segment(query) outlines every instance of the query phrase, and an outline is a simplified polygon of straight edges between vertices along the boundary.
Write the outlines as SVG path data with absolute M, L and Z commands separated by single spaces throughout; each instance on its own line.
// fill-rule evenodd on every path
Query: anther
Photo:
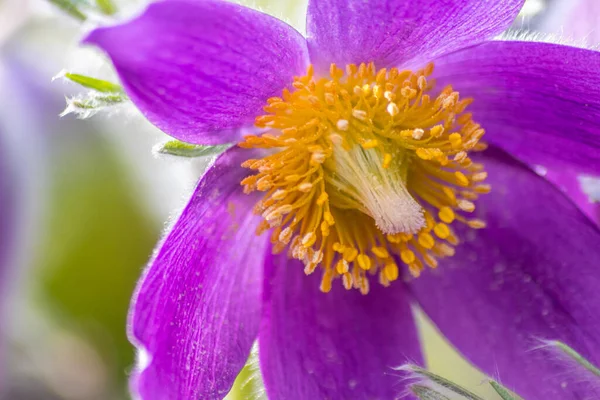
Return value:
M 317 199 L 316 204 L 320 206 L 321 206 L 327 201 L 329 196 L 328 195 L 326 192 L 322 192 Z
M 446 225 L 442 223 L 438 223 L 434 228 L 434 231 L 437 236 L 442 239 L 447 239 L 450 235 L 450 231 L 447 225 Z
M 362 110 L 353 109 L 352 113 L 353 117 L 357 119 L 362 121 L 366 121 L 368 115 L 366 111 Z
M 361 146 L 365 149 L 370 149 L 374 148 L 378 146 L 378 141 L 374 139 L 370 139 L 372 140 L 368 140 L 362 143 Z
M 350 290 L 353 286 L 353 279 L 351 274 L 349 273 L 344 273 L 342 277 L 342 279 L 343 285 L 346 290 Z
M 428 233 L 424 232 L 423 232 L 418 235 L 418 243 L 423 247 L 427 249 L 430 249 L 434 247 L 435 241 L 433 237 Z
M 399 271 L 397 265 L 392 262 L 385 265 L 383 270 L 386 278 L 390 281 L 396 281 L 399 275 Z
M 393 117 L 399 114 L 400 112 L 400 110 L 396 104 L 392 102 L 390 102 L 387 106 L 386 111 L 387 109 L 388 114 L 389 114 Z
M 343 252 L 343 258 L 348 262 L 353 262 L 356 258 L 358 255 L 358 250 L 354 248 L 346 248 Z
M 364 254 L 361 254 L 357 256 L 357 262 L 361 269 L 362 268 L 364 270 L 370 270 L 371 266 L 371 260 L 368 256 Z
M 287 195 L 287 191 L 282 189 L 279 189 L 275 191 L 271 197 L 272 199 L 277 200 L 283 200 Z
M 401 251 L 400 255 L 403 262 L 408 265 L 414 262 L 416 258 L 414 252 L 413 252 L 410 250 L 406 249 Z
M 475 209 L 475 204 L 470 201 L 466 200 L 462 200 L 458 201 L 458 207 L 462 210 L 468 212 L 473 212 Z
M 475 174 L 473 174 L 471 178 L 473 182 L 479 182 L 484 181 L 487 177 L 488 176 L 487 172 L 483 171 L 484 172 L 479 172 Z
M 438 217 L 444 222 L 449 224 L 453 222 L 455 218 L 455 215 L 453 211 L 450 207 L 445 206 L 440 209 L 438 213 Z
M 344 132 L 348 130 L 348 126 L 351 124 L 347 121 L 349 120 L 341 119 L 337 119 L 339 120 L 335 124 L 340 131 L 344 131 Z
M 326 160 L 326 156 L 324 153 L 318 152 L 314 152 L 316 153 L 312 153 L 311 158 L 311 162 L 314 164 L 321 164 Z
M 436 138 L 441 136 L 442 135 L 444 131 L 444 127 L 441 125 L 437 125 L 430 129 L 430 134 L 431 136 Z
M 303 237 L 301 242 L 304 247 L 307 248 L 311 247 L 316 241 L 317 237 L 315 233 L 313 232 L 309 232 Z
M 385 259 L 389 257 L 390 256 L 389 253 L 385 247 L 373 247 L 371 250 L 376 256 L 382 259 Z
M 467 177 L 461 171 L 457 171 L 453 174 L 455 175 L 457 184 L 464 187 L 469 186 L 469 181 Z
M 417 128 L 418 129 L 414 129 L 412 133 L 412 138 L 416 140 L 420 140 L 423 136 L 425 132 L 424 131 L 423 129 Z
M 467 158 L 467 153 L 464 151 L 459 151 L 454 157 L 454 161 L 459 162 L 461 162 Z
M 418 148 L 416 151 L 416 155 L 420 158 L 424 160 L 430 160 L 434 157 L 433 156 L 429 150 L 429 149 L 422 148 Z
M 292 205 L 283 205 L 281 206 L 276 208 L 272 211 L 262 216 L 268 221 L 274 220 L 282 216 L 283 215 L 290 213 L 293 209 Z
M 285 227 L 281 232 L 278 237 L 279 241 L 285 244 L 288 244 L 293 234 L 293 232 L 291 228 L 289 227 Z
M 349 265 L 347 261 L 343 259 L 341 259 L 337 262 L 336 266 L 336 270 L 340 275 L 345 273 L 348 272 L 349 268 Z
M 462 138 L 460 134 L 455 132 L 449 135 L 448 140 L 450 141 L 451 145 L 453 148 L 457 148 L 461 146 L 462 142 Z
M 473 219 L 475 220 L 471 220 L 467 221 L 467 224 L 472 228 L 477 229 L 481 229 L 485 227 L 486 225 L 487 224 L 483 221 L 478 219 Z

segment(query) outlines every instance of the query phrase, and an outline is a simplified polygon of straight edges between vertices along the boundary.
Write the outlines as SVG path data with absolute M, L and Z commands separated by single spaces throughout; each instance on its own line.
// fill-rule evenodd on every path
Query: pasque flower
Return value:
M 253 342 L 258 339 L 261 368 L 270 399 L 392 399 L 403 392 L 403 383 L 391 367 L 422 358 L 410 305 L 418 304 L 468 360 L 529 399 L 584 398 L 587 388 L 580 382 L 567 382 L 560 364 L 533 349 L 541 338 L 565 341 L 592 362 L 600 361 L 599 273 L 600 235 L 596 226 L 557 189 L 527 166 L 539 164 L 552 168 L 567 167 L 594 174 L 600 170 L 600 54 L 583 49 L 544 43 L 489 40 L 508 27 L 522 6 L 523 0 L 377 0 L 311 0 L 308 5 L 307 39 L 282 21 L 242 6 L 219 0 L 170 0 L 151 4 L 142 15 L 123 25 L 96 29 L 84 40 L 107 51 L 130 97 L 151 122 L 177 139 L 198 144 L 239 143 L 221 155 L 201 179 L 190 201 L 165 236 L 142 278 L 131 307 L 130 336 L 141 356 L 131 386 L 142 399 L 215 399 L 224 397 L 245 361 Z

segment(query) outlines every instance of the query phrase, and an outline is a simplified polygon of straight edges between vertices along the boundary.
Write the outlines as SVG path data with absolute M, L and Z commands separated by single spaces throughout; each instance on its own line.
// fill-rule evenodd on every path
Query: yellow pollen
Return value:
M 302 238 L 302 245 L 306 248 L 311 248 L 314 243 L 315 243 L 317 239 L 317 235 L 313 232 L 311 232 L 307 234 Z
M 336 122 L 336 126 L 339 130 L 343 131 L 347 131 L 349 127 L 349 123 L 348 121 L 344 119 L 341 119 Z
M 458 203 L 458 207 L 462 210 L 468 212 L 473 212 L 475 209 L 475 204 L 468 200 L 460 200 Z
M 386 109 L 388 113 L 392 116 L 395 116 L 399 114 L 400 113 L 400 109 L 399 108 L 395 103 L 391 102 L 390 102 L 387 107 Z
M 390 281 L 394 281 L 398 278 L 399 274 L 398 266 L 397 266 L 393 261 L 388 264 L 385 265 L 383 270 L 386 278 Z
M 460 241 L 451 225 L 459 222 L 473 229 L 485 228 L 484 221 L 467 217 L 476 210 L 475 202 L 479 196 L 491 191 L 483 165 L 471 161 L 470 153 L 487 148 L 480 140 L 484 132 L 467 110 L 472 100 L 463 98 L 451 87 L 435 88 L 432 63 L 420 70 L 378 69 L 371 63 L 341 67 L 331 64 L 328 76 L 316 76 L 312 65 L 305 76 L 295 78 L 289 89 L 284 89 L 280 97 L 272 97 L 266 101 L 263 115 L 256 118 L 255 125 L 263 130 L 262 134 L 248 136 L 238 146 L 245 148 L 259 148 L 266 152 L 263 158 L 246 160 L 242 165 L 254 173 L 241 181 L 245 192 L 262 191 L 265 197 L 254 207 L 254 212 L 265 218 L 256 231 L 258 235 L 270 230 L 274 253 L 286 250 L 288 255 L 303 262 L 306 275 L 320 271 L 322 292 L 330 292 L 336 279 L 347 290 L 354 288 L 364 294 L 368 293 L 373 278 L 386 287 L 400 278 L 417 277 L 427 268 L 437 268 L 440 258 L 451 257 Z
M 349 271 L 349 266 L 348 262 L 343 259 L 341 259 L 337 262 L 336 267 L 336 271 L 341 275 Z
M 455 216 L 454 212 L 451 207 L 445 206 L 441 208 L 440 209 L 438 215 L 440 219 L 441 220 L 446 223 L 451 223 L 455 220 Z
M 416 140 L 420 140 L 423 136 L 425 133 L 423 129 L 417 128 L 418 129 L 414 129 L 412 134 L 412 138 Z
M 360 267 L 365 270 L 369 270 L 371 267 L 371 260 L 368 256 L 364 254 L 361 254 L 357 256 L 357 261 Z
M 434 228 L 434 231 L 437 236 L 442 239 L 447 239 L 450 235 L 450 231 L 447 225 L 446 225 L 442 223 L 438 223 Z
M 414 262 L 416 259 L 415 253 L 410 250 L 406 249 L 401 251 L 400 255 L 403 262 L 408 265 L 414 263 Z

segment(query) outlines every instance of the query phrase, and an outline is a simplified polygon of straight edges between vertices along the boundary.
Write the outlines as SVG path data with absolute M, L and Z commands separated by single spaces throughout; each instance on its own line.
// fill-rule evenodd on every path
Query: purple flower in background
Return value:
M 583 43 L 587 46 L 597 49 L 600 44 L 600 3 L 595 0 L 554 0 L 551 5 L 538 19 L 534 24 L 535 30 L 548 33 L 559 35 L 565 39 Z
M 175 138 L 197 144 L 240 143 L 224 153 L 202 177 L 190 201 L 164 239 L 141 280 L 132 305 L 130 335 L 141 357 L 131 387 L 143 399 L 223 399 L 247 358 L 252 343 L 258 338 L 261 369 L 270 399 L 391 399 L 403 392 L 403 383 L 391 367 L 423 359 L 410 305 L 419 304 L 439 328 L 470 361 L 529 399 L 582 398 L 590 394 L 581 382 L 563 383 L 561 365 L 533 350 L 541 337 L 566 342 L 592 362 L 600 363 L 600 310 L 598 304 L 600 237 L 598 229 L 561 191 L 527 167 L 535 164 L 596 174 L 600 168 L 600 54 L 587 50 L 544 43 L 488 40 L 508 27 L 522 6 L 523 0 L 419 0 L 310 0 L 308 8 L 308 39 L 273 17 L 222 0 L 171 0 L 152 4 L 141 16 L 123 25 L 95 30 L 84 40 L 107 51 L 130 97 L 151 122 Z M 484 131 L 489 148 L 480 141 Z
M 16 175 L 14 169 L 15 165 L 11 161 L 13 156 L 8 153 L 7 138 L 5 134 L 5 127 L 0 124 L 0 210 L 2 210 L 0 216 L 0 282 L 2 282 L 2 304 L 0 304 L 0 317 L 4 320 L 6 309 L 7 292 L 9 291 L 8 278 L 12 275 L 10 269 L 14 261 L 15 245 L 15 218 L 17 215 L 17 205 Z M 4 362 L 5 358 L 4 341 L 4 336 L 2 336 L 0 342 L 0 386 L 4 385 L 5 367 Z

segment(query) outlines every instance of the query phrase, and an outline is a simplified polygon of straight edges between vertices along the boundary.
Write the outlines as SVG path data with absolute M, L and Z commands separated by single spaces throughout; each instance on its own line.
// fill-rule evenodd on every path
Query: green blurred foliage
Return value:
M 137 280 L 156 242 L 160 228 L 149 218 L 136 198 L 112 148 L 102 136 L 81 132 L 79 136 L 72 136 L 62 143 L 53 158 L 51 175 L 53 179 L 48 210 L 49 219 L 44 243 L 40 251 L 40 306 L 48 308 L 63 326 L 70 328 L 93 344 L 103 359 L 116 385 L 123 387 L 134 358 L 133 348 L 126 338 L 126 321 L 128 306 Z
M 77 20 L 84 21 L 88 18 L 80 9 L 80 3 L 85 3 L 81 1 L 71 0 L 47 0 L 51 3 L 58 7 L 66 13 Z
M 115 4 L 112 0 L 96 0 L 96 4 L 99 9 L 105 14 L 108 15 L 112 15 L 116 13 L 117 9 L 116 5 Z

